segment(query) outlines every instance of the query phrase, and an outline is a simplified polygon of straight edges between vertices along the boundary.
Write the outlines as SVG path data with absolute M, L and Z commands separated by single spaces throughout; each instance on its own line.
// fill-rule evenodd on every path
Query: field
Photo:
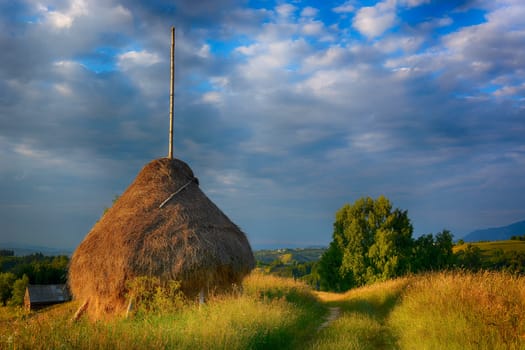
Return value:
M 503 241 L 491 241 L 483 242 L 469 243 L 458 245 L 454 247 L 454 252 L 466 249 L 467 245 L 471 245 L 479 248 L 484 256 L 488 257 L 493 256 L 496 251 L 510 252 L 515 251 L 521 252 L 525 252 L 525 241 L 513 240 L 505 240 Z
M 203 307 L 191 302 L 174 312 L 136 315 L 128 319 L 117 319 L 94 323 L 84 319 L 74 323 L 70 320 L 78 305 L 74 302 L 57 306 L 41 312 L 28 314 L 16 309 L 0 308 L 0 349 L 132 349 L 155 348 L 194 349 L 464 349 L 525 349 L 525 278 L 501 273 L 442 272 L 396 279 L 353 290 L 343 294 L 315 292 L 305 285 L 292 280 L 254 273 L 246 279 L 243 296 L 216 297 Z M 330 308 L 335 319 L 321 328 L 329 314 Z
M 326 248 L 299 248 L 291 249 L 258 250 L 254 252 L 255 257 L 257 261 L 265 264 L 269 264 L 276 260 L 280 260 L 285 262 L 289 262 L 294 261 L 300 263 L 313 262 L 318 261 L 326 250 Z

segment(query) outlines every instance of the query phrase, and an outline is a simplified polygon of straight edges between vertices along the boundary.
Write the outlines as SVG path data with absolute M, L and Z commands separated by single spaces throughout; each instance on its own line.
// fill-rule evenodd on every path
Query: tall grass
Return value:
M 353 290 L 345 294 L 318 293 L 319 297 L 331 305 L 339 306 L 343 312 L 342 316 L 328 327 L 322 330 L 311 348 L 316 349 L 445 349 L 471 350 L 478 349 L 525 349 L 525 277 L 518 277 L 500 272 L 442 272 L 415 276 L 380 283 Z
M 172 312 L 144 312 L 127 319 L 122 318 L 96 323 L 83 319 L 73 324 L 70 320 L 79 304 L 73 302 L 58 306 L 39 313 L 7 312 L 8 308 L 0 308 L 0 349 L 196 349 L 467 349 L 525 349 L 525 277 L 516 277 L 500 272 L 442 272 L 397 279 L 353 290 L 343 294 L 327 293 L 313 293 L 306 285 L 292 280 L 254 273 L 245 280 L 243 295 L 218 296 L 201 306 L 189 303 Z M 328 306 L 340 308 L 341 316 L 319 331 Z
M 391 326 L 396 332 L 400 346 L 405 349 L 525 349 L 525 278 L 502 273 L 490 272 L 473 273 L 469 272 L 445 272 L 426 275 L 412 279 L 397 307 L 393 310 L 389 321 Z
M 317 292 L 317 297 L 332 307 L 339 307 L 342 312 L 342 316 L 320 332 L 317 338 L 309 347 L 313 349 L 397 349 L 397 339 L 387 323 L 388 317 L 390 313 L 396 305 L 400 296 L 408 282 L 409 278 L 401 278 L 358 288 L 342 294 Z
M 93 322 L 83 319 L 75 323 L 69 322 L 78 304 L 74 303 L 65 304 L 37 314 L 18 316 L 0 324 L 0 349 L 142 349 L 146 348 L 165 349 L 243 349 L 294 348 L 307 341 L 318 325 L 320 319 L 325 310 L 315 299 L 306 285 L 289 280 L 255 274 L 246 279 L 244 295 L 239 296 L 217 296 L 204 305 L 189 304 L 172 313 L 141 313 L 130 319 L 116 319 L 104 322 Z

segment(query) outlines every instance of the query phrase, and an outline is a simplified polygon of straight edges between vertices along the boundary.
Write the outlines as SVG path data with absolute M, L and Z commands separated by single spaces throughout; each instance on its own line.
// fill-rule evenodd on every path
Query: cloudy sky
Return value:
M 363 196 L 387 196 L 396 207 L 407 210 L 415 229 L 414 236 L 450 229 L 457 238 L 474 229 L 505 225 L 525 218 L 525 3 L 521 0 L 266 1 L 208 0 L 203 1 L 75 0 L 0 0 L 0 241 L 74 249 L 118 193 L 122 193 L 149 160 L 166 156 L 168 138 L 170 25 L 176 25 L 175 155 L 190 164 L 208 196 L 246 232 L 254 248 L 327 244 L 330 240 L 336 209 Z

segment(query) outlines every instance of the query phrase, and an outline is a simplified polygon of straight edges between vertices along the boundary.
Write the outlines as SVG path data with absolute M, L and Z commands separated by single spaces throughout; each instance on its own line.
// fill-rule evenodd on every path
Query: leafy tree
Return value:
M 460 266 L 472 270 L 479 270 L 482 266 L 482 253 L 480 248 L 471 244 L 467 244 L 466 248 L 462 251 L 458 252 L 457 256 L 458 262 Z
M 0 249 L 0 257 L 4 256 L 5 257 L 10 256 L 14 256 L 14 251 L 12 250 L 4 249 Z
M 454 261 L 453 246 L 453 236 L 449 230 L 444 230 L 436 235 L 435 243 L 435 247 L 437 251 L 436 268 L 440 269 L 448 267 L 452 265 Z
M 320 289 L 322 290 L 343 291 L 349 289 L 354 284 L 350 274 L 341 274 L 342 257 L 343 255 L 342 251 L 335 240 L 330 243 L 329 247 L 322 256 L 318 264 L 319 284 Z
M 525 274 L 525 252 L 521 251 L 512 251 L 505 254 L 505 263 L 504 270 L 513 273 Z
M 431 270 L 433 265 L 437 258 L 436 256 L 437 252 L 434 245 L 435 243 L 434 238 L 432 234 L 428 234 L 418 237 L 414 242 L 413 248 L 412 271 L 414 272 L 418 272 Z
M 317 290 L 321 289 L 320 288 L 320 281 L 319 266 L 318 262 L 309 262 L 304 264 L 307 266 L 310 266 L 310 270 L 306 269 L 306 274 L 302 275 L 300 278 L 313 288 Z
M 434 237 L 432 234 L 422 235 L 414 241 L 413 250 L 413 256 L 411 266 L 412 272 L 419 272 L 423 271 L 444 269 L 452 266 L 454 262 L 453 245 L 453 236 L 448 230 L 444 230 Z
M 13 289 L 13 285 L 16 279 L 16 275 L 10 272 L 6 272 L 8 273 L 0 273 L 0 305 L 6 305 L 6 302 L 11 298 Z
M 392 209 L 392 205 L 386 197 L 381 196 L 375 200 L 369 197 L 359 199 L 352 205 L 346 204 L 337 212 L 334 227 L 333 240 L 329 248 L 320 261 L 319 270 L 321 277 L 321 288 L 344 290 L 354 286 L 359 286 L 367 283 L 390 278 L 404 274 L 410 270 L 412 254 L 412 235 L 413 229 L 406 211 Z
M 16 280 L 13 285 L 12 296 L 8 303 L 10 305 L 14 306 L 18 306 L 23 305 L 26 288 L 29 283 L 29 279 L 27 275 L 23 275 L 23 277 L 19 279 Z

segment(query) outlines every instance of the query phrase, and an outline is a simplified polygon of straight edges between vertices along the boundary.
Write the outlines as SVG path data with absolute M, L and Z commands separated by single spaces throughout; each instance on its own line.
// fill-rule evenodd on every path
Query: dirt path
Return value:
M 319 326 L 318 331 L 319 331 L 327 327 L 334 321 L 340 317 L 341 313 L 341 308 L 339 307 L 329 307 L 329 313 L 326 318 L 324 322 Z

